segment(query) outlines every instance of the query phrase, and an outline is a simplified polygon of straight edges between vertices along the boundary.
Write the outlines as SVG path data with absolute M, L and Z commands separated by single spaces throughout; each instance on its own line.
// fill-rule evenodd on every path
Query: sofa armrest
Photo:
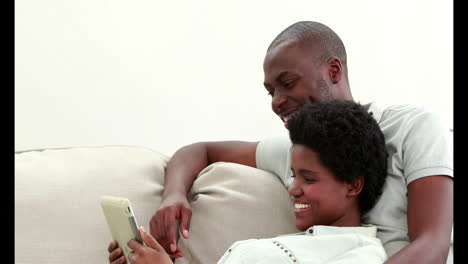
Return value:
M 159 206 L 163 187 L 165 167 L 169 157 L 146 148 L 121 146 L 105 146 L 103 147 L 86 147 L 62 149 L 50 149 L 22 152 L 15 155 L 15 255 L 16 263 L 78 263 L 106 263 L 108 258 L 107 246 L 112 239 L 107 227 L 105 218 L 100 207 L 100 196 L 104 194 L 127 197 L 131 201 L 139 224 L 149 230 L 149 220 Z

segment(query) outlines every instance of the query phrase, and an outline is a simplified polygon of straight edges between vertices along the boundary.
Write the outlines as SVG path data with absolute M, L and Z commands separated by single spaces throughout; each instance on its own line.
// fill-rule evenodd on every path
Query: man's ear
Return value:
M 331 82 L 334 84 L 338 83 L 343 77 L 343 67 L 341 62 L 340 59 L 334 56 L 328 60 L 328 71 Z
M 348 196 L 355 196 L 359 195 L 363 188 L 364 184 L 364 177 L 360 176 L 361 177 L 356 178 L 353 183 L 348 184 Z

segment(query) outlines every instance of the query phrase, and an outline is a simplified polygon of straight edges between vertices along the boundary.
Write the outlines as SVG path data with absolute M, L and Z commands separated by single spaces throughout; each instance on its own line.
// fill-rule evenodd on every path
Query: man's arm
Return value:
M 453 178 L 446 176 L 439 175 L 425 177 L 415 180 L 408 185 L 408 227 L 409 237 L 411 242 L 405 247 L 395 254 L 384 263 L 388 264 L 422 263 L 433 264 L 445 264 L 448 256 L 453 218 Z
M 170 255 L 175 258 L 184 256 L 176 244 L 176 221 L 180 219 L 180 226 L 181 234 L 188 239 L 188 232 L 190 224 L 191 215 L 191 211 L 189 203 L 187 199 L 187 194 L 200 171 L 211 164 L 220 161 L 237 163 L 253 167 L 256 167 L 256 148 L 259 142 L 224 141 L 222 142 L 201 142 L 186 146 L 180 149 L 173 155 L 168 164 L 166 170 L 164 190 L 160 207 L 150 221 L 150 232 Z

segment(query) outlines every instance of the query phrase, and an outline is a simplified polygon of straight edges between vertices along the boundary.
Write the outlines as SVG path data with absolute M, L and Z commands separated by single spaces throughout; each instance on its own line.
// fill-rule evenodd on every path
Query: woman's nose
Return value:
M 291 195 L 289 196 L 297 197 L 301 195 L 302 193 L 302 191 L 298 184 L 296 179 L 294 179 L 293 183 L 291 185 L 288 190 L 288 193 Z

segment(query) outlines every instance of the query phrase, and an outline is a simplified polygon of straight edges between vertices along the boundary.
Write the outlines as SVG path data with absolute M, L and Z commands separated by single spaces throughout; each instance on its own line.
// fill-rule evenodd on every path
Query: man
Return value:
M 378 226 L 378 236 L 382 241 L 389 257 L 387 263 L 445 263 L 448 254 L 453 216 L 453 165 L 449 132 L 437 114 L 427 109 L 409 106 L 393 106 L 382 110 L 374 103 L 368 105 L 368 111 L 373 113 L 385 136 L 387 151 L 389 155 L 388 175 L 382 196 L 376 206 L 363 217 L 363 222 Z M 272 98 L 272 110 L 279 116 L 286 126 L 291 115 L 303 105 L 332 100 L 353 100 L 347 75 L 347 62 L 345 48 L 340 38 L 328 26 L 315 22 L 298 22 L 287 28 L 276 37 L 268 48 L 264 61 L 264 85 Z M 234 162 L 270 171 L 278 175 L 287 187 L 291 185 L 290 174 L 290 140 L 286 137 L 254 142 L 227 141 L 223 142 L 201 142 L 183 147 L 174 154 L 167 166 L 165 188 L 161 205 L 150 223 L 151 233 L 174 258 L 184 255 L 176 245 L 176 221 L 180 219 L 180 232 L 185 238 L 189 238 L 191 210 L 186 195 L 199 172 L 208 165 L 217 161 Z

